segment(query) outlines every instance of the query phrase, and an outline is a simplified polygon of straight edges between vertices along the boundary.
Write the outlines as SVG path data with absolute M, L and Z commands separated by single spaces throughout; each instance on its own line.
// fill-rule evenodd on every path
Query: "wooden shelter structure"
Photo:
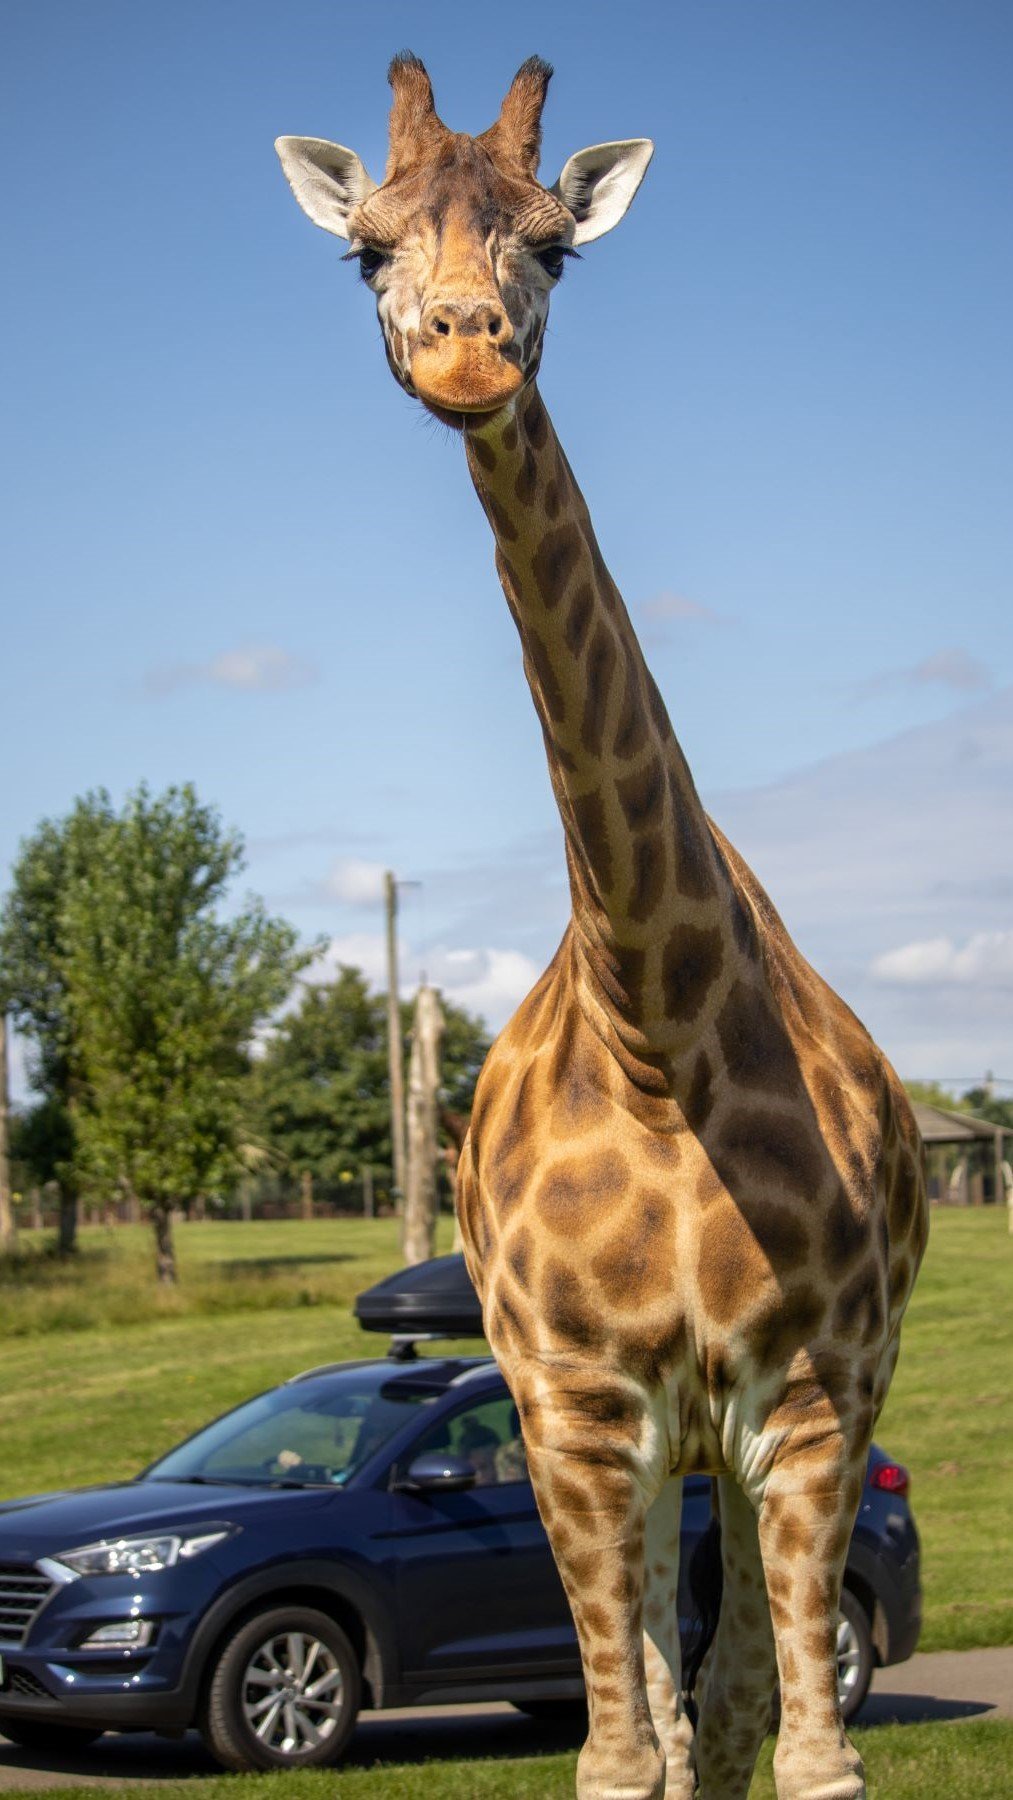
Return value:
M 1004 1168 L 1007 1163 L 1006 1140 L 1013 1137 L 1011 1129 L 967 1113 L 947 1110 L 922 1102 L 913 1102 L 915 1117 L 927 1151 L 930 1199 L 937 1203 L 976 1205 L 991 1201 L 1001 1204 L 1006 1198 Z

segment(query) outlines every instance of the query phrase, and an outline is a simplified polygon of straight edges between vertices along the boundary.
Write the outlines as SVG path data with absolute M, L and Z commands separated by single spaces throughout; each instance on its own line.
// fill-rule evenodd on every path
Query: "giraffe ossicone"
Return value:
M 297 200 L 315 223 L 345 239 L 376 299 L 389 365 L 402 386 L 464 435 L 469 470 L 495 536 L 497 570 L 516 625 L 565 835 L 572 917 L 553 962 L 489 1052 L 458 1168 L 458 1211 L 468 1265 L 483 1303 L 486 1332 L 518 1405 L 537 1499 L 575 1617 L 589 1702 L 589 1735 L 577 1765 L 580 1800 L 743 1799 L 780 1678 L 781 1722 L 774 1766 L 779 1800 L 861 1800 L 865 1777 L 841 1724 L 836 1675 L 836 1606 L 874 1422 L 885 1398 L 928 1225 L 921 1146 L 902 1085 L 863 1027 L 797 951 L 760 884 L 706 814 L 535 383 L 551 291 L 573 249 L 620 223 L 651 159 L 648 140 L 596 145 L 573 156 L 551 188 L 537 181 L 542 111 L 551 70 L 534 57 L 517 73 L 495 124 L 477 137 L 453 133 L 439 120 L 427 72 L 414 56 L 391 64 L 390 158 L 378 185 L 353 152 L 317 139 L 279 138 L 278 151 Z M 684 1708 L 676 1599 L 681 1478 L 699 1470 L 714 1475 L 725 1584 L 716 1635 L 703 1663 L 697 1732 Z

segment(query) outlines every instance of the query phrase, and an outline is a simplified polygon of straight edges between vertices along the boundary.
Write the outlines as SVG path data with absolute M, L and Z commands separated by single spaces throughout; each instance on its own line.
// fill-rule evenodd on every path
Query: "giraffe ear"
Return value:
M 577 225 L 573 241 L 577 245 L 592 241 L 614 228 L 624 216 L 643 178 L 654 151 L 654 144 L 646 138 L 601 144 L 581 150 L 569 159 L 551 190 L 573 215 Z
M 351 214 L 376 188 L 377 184 L 372 180 L 358 156 L 352 151 L 324 140 L 286 136 L 277 138 L 275 146 L 285 174 L 300 207 L 315 224 L 334 235 L 347 239 L 352 235 L 348 223 Z

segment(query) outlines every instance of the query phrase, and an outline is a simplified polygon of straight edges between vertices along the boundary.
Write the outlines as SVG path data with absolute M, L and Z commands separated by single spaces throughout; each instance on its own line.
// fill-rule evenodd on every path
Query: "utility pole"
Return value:
M 0 1250 L 9 1250 L 14 1248 L 15 1231 L 10 1174 L 9 1141 L 9 1116 L 7 1042 L 7 1022 L 5 1013 L 0 1009 Z
M 397 883 L 394 873 L 388 870 L 385 874 L 388 1010 L 388 1045 L 394 1197 L 397 1211 L 401 1211 L 405 1191 L 406 1163 L 403 1056 L 399 1002 L 397 958 Z

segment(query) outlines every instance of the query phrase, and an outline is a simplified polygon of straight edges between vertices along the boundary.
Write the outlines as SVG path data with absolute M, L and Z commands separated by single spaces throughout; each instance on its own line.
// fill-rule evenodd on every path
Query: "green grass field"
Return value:
M 359 1331 L 349 1310 L 355 1294 L 398 1264 L 396 1229 L 393 1221 L 192 1224 L 177 1231 L 183 1281 L 178 1291 L 162 1294 L 154 1287 L 150 1236 L 143 1227 L 85 1231 L 80 1256 L 70 1270 L 37 1253 L 29 1241 L 21 1268 L 0 1267 L 0 1494 L 7 1496 L 128 1476 L 210 1416 L 300 1368 L 350 1355 L 381 1353 L 384 1340 Z M 900 1365 L 877 1436 L 912 1469 L 914 1505 L 924 1549 L 925 1650 L 1013 1642 L 1013 1245 L 1003 1212 L 937 1211 L 922 1275 L 909 1311 Z M 442 1221 L 443 1248 L 449 1247 L 450 1221 Z
M 852 1734 L 865 1760 L 870 1800 L 1009 1800 L 1009 1770 L 1013 1761 L 1013 1723 L 968 1722 L 959 1725 L 941 1724 L 878 1727 Z M 576 1757 L 573 1753 L 524 1759 L 441 1761 L 343 1769 L 336 1785 L 344 1800 L 417 1800 L 421 1793 L 439 1800 L 573 1800 Z M 194 1779 L 132 1785 L 134 1800 L 192 1800 L 197 1792 L 202 1800 L 274 1800 L 283 1789 L 287 1800 L 331 1800 L 336 1790 L 334 1773 L 322 1771 L 284 1775 L 212 1777 L 195 1784 Z M 749 1800 L 775 1800 L 771 1771 L 772 1739 L 763 1746 Z M 46 1790 L 48 1800 L 80 1800 L 94 1789 L 68 1785 Z M 41 1791 L 36 1786 L 4 1788 L 5 1800 L 27 1800 Z

